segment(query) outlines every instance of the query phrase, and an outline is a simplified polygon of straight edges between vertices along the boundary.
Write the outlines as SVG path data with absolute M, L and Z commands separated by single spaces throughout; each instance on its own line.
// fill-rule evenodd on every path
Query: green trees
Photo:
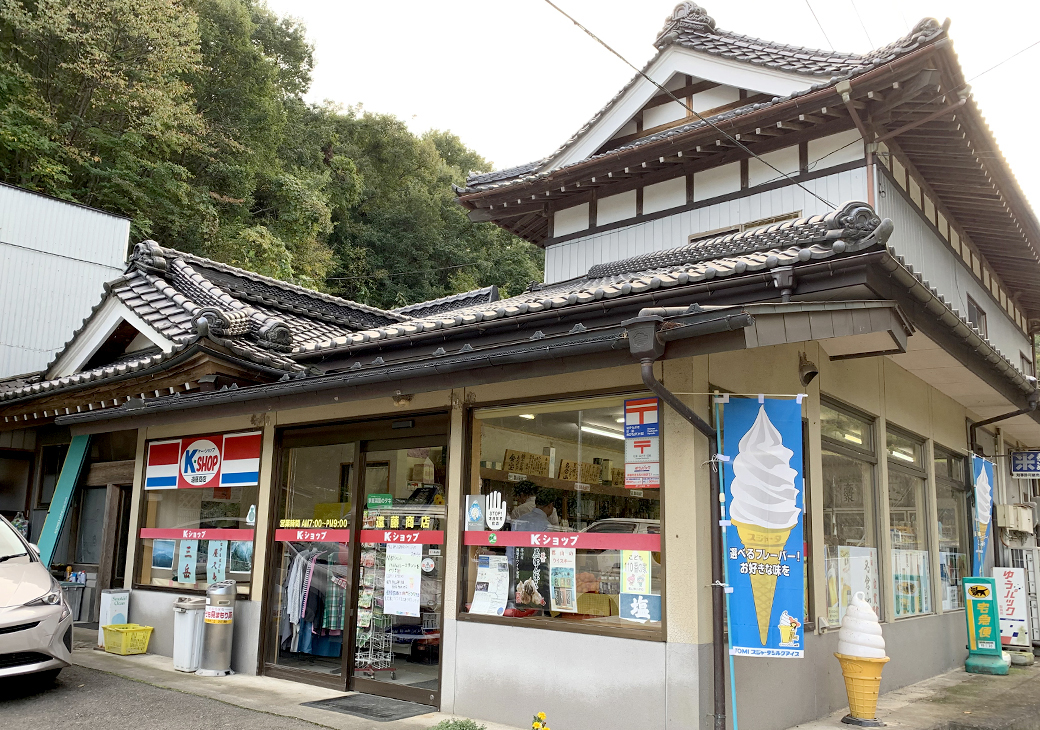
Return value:
M 467 172 L 488 170 L 490 165 L 449 132 L 430 132 L 418 138 L 396 117 L 303 102 L 313 64 L 312 50 L 298 21 L 276 17 L 264 4 L 249 0 L 7 0 L 0 4 L 0 180 L 130 216 L 133 238 L 153 237 L 161 243 L 380 306 L 396 306 L 493 283 L 514 294 L 541 273 L 540 251 L 497 228 L 471 224 L 453 198 L 451 183 L 461 184 Z

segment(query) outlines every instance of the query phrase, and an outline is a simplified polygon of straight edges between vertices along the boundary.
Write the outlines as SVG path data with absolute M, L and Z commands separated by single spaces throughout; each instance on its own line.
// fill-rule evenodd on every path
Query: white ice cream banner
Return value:
M 973 454 L 972 459 L 972 468 L 975 502 L 973 525 L 973 536 L 974 558 L 972 575 L 981 577 L 989 538 L 989 531 L 993 505 L 992 492 L 994 482 L 994 462 Z
M 624 407 L 625 419 L 625 488 L 644 489 L 660 488 L 660 403 L 658 398 L 640 398 L 625 401 Z
M 733 590 L 727 593 L 731 654 L 756 657 L 801 658 L 804 651 L 804 549 L 802 523 L 803 493 L 802 412 L 801 399 L 729 398 L 715 405 L 719 410 L 717 422 L 722 424 L 725 503 L 723 522 L 725 534 L 726 582 Z

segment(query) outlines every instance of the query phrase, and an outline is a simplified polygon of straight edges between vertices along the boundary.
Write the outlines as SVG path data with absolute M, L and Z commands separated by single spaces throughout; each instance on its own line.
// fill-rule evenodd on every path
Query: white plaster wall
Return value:
M 786 185 L 773 190 L 757 193 L 749 190 L 746 196 L 724 202 L 708 203 L 703 207 L 580 237 L 547 247 L 545 254 L 545 282 L 552 283 L 583 275 L 594 264 L 617 260 L 684 245 L 691 235 L 753 220 L 799 211 L 805 216 L 829 213 L 831 208 L 797 185 Z M 837 206 L 844 201 L 866 199 L 866 168 L 857 168 L 807 181 L 801 184 Z M 694 187 L 695 199 L 699 192 L 706 197 L 716 197 L 728 189 L 733 192 L 739 189 L 739 167 L 734 164 L 695 175 Z M 730 177 L 724 183 L 710 180 L 711 174 L 724 174 Z M 730 169 L 733 173 L 718 173 Z
M 1016 368 L 1020 367 L 1019 353 L 1030 353 L 1030 344 L 1026 336 L 978 279 L 967 269 L 959 258 L 920 216 L 918 212 L 886 178 L 879 178 L 879 188 L 884 194 L 878 196 L 878 214 L 893 219 L 895 230 L 887 245 L 901 256 L 964 317 L 967 312 L 967 299 L 970 295 L 987 314 L 988 338 L 1011 362 Z
M 735 162 L 729 164 L 695 173 L 694 178 L 694 201 L 700 201 L 740 191 L 740 162 Z
M 809 171 L 838 165 L 860 160 L 864 158 L 862 138 L 857 130 L 853 129 L 848 131 L 808 141 L 808 151 Z
M 686 186 L 687 178 L 683 176 L 655 184 L 643 187 L 643 213 L 647 214 L 686 204 Z
M 781 179 L 786 175 L 797 175 L 799 171 L 799 150 L 797 146 L 792 146 L 761 155 L 757 158 L 750 158 L 749 163 L 749 186 L 752 187 Z
M 553 228 L 554 236 L 561 236 L 587 229 L 589 226 L 589 203 L 584 203 L 576 206 L 558 211 L 554 215 Z
M 739 89 L 728 86 L 721 86 L 693 95 L 693 107 L 695 111 L 702 112 L 735 102 L 739 100 Z
M 597 225 L 600 226 L 636 216 L 636 191 L 632 190 L 622 193 L 602 198 L 597 201 Z
M 644 110 L 643 115 L 643 129 L 648 130 L 658 126 L 682 119 L 687 115 L 687 111 L 683 105 L 673 100 L 667 103 L 663 104 Z

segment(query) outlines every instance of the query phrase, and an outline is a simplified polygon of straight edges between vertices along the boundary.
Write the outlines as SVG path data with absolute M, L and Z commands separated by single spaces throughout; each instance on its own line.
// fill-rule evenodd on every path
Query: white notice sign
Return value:
M 422 544 L 388 543 L 386 547 L 386 554 L 384 584 L 384 612 L 391 615 L 419 617 L 422 550 Z

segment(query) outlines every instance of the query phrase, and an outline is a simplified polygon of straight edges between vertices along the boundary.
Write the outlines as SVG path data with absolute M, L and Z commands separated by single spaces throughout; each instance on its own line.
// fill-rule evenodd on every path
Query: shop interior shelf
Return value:
M 660 500 L 660 492 L 656 489 L 632 490 L 621 487 L 599 483 L 588 484 L 589 489 L 576 488 L 576 482 L 537 475 L 525 475 L 525 479 L 540 487 L 568 491 L 586 492 L 596 494 L 626 497 L 639 497 L 645 499 Z M 515 483 L 508 471 L 480 467 L 480 478 L 496 481 Z M 641 495 L 632 493 L 642 491 Z

